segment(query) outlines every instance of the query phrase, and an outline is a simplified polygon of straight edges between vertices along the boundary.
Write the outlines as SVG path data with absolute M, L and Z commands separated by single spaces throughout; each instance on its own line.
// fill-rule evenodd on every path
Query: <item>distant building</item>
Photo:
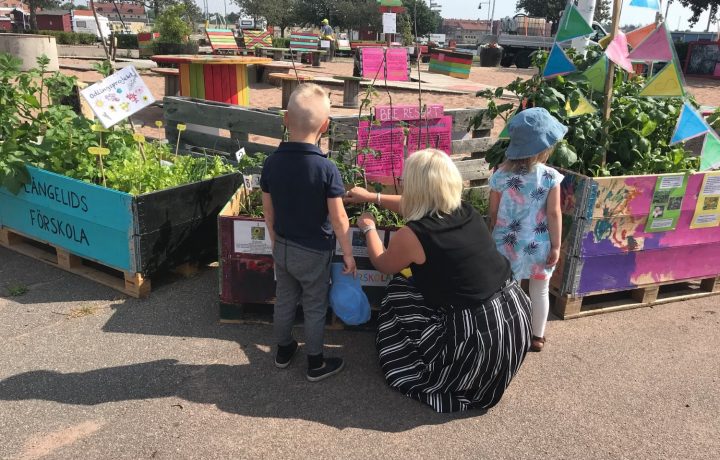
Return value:
M 147 14 L 144 6 L 136 3 L 115 3 L 95 2 L 95 8 L 98 13 L 101 13 L 111 21 L 136 22 L 147 22 Z
M 36 18 L 38 30 L 49 30 L 71 32 L 72 30 L 72 22 L 70 10 L 54 10 L 49 9 L 36 12 Z
M 491 33 L 491 22 L 486 20 L 445 19 L 444 18 L 442 26 L 442 31 L 446 36 L 447 41 L 453 40 L 459 43 L 477 43 L 480 38 Z

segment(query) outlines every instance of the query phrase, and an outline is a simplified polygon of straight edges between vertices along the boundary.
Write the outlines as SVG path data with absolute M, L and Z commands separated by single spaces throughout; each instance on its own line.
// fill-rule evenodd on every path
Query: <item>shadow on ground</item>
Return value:
M 102 329 L 106 333 L 205 338 L 236 342 L 247 363 L 238 365 L 217 364 L 201 365 L 182 363 L 174 359 L 163 359 L 74 373 L 39 370 L 18 374 L 0 381 L 0 400 L 14 401 L 39 399 L 73 405 L 94 405 L 127 401 L 174 397 L 201 404 L 211 404 L 223 411 L 244 416 L 310 420 L 341 429 L 349 427 L 399 433 L 423 425 L 443 424 L 457 419 L 482 415 L 479 411 L 453 415 L 436 414 L 429 407 L 405 397 L 388 387 L 377 365 L 373 333 L 330 331 L 326 334 L 327 354 L 346 357 L 347 369 L 326 382 L 310 383 L 304 379 L 305 357 L 300 352 L 288 370 L 278 370 L 273 366 L 271 327 L 259 325 L 220 325 L 218 321 L 216 270 L 208 270 L 189 280 L 161 287 L 146 300 L 128 299 L 111 305 L 114 312 Z M 218 351 L 220 361 L 238 361 L 228 356 L 227 346 Z M 296 334 L 302 341 L 302 328 Z

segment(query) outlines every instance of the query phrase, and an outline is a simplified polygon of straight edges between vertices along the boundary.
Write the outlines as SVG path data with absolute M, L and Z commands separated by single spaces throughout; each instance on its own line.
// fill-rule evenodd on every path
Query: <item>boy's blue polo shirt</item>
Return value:
M 315 144 L 296 142 L 283 142 L 274 153 L 266 159 L 263 168 L 260 183 L 263 192 L 270 193 L 274 210 L 274 230 L 277 235 L 306 247 L 319 250 L 335 249 L 335 240 L 333 230 L 328 217 L 327 199 L 344 196 L 345 191 L 339 170 Z

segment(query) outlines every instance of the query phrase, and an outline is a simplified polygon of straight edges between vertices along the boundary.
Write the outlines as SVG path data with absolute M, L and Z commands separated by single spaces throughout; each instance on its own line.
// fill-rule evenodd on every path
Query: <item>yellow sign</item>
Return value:
M 698 198 L 695 212 L 690 225 L 690 229 L 716 227 L 720 225 L 720 172 L 709 172 L 705 174 Z
M 105 128 L 100 124 L 94 123 L 96 124 L 91 125 L 91 130 L 94 132 L 108 132 L 109 130 Z
M 108 155 L 111 151 L 107 148 L 99 147 L 88 147 L 88 152 L 93 155 L 104 156 Z
M 155 121 L 155 124 L 157 128 L 162 128 L 163 126 L 163 122 L 159 120 Z
M 176 127 L 179 132 L 182 132 L 186 130 L 186 125 L 184 124 L 177 124 Z
M 145 142 L 145 138 L 144 135 L 135 133 L 133 136 L 133 138 L 136 142 L 140 143 L 144 143 Z

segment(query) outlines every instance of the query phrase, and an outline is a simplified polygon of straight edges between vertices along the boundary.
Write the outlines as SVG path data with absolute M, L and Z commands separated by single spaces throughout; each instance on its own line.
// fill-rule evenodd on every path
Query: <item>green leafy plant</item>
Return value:
M 9 284 L 6 288 L 8 295 L 12 297 L 17 297 L 22 296 L 29 292 L 29 288 L 23 284 L 15 283 L 17 284 Z
M 585 95 L 598 109 L 603 106 L 605 97 L 602 92 L 592 91 L 587 81 L 574 76 L 545 79 L 538 74 L 527 80 L 517 79 L 502 90 L 492 93 L 485 91 L 477 94 L 488 99 L 488 110 L 479 114 L 472 121 L 471 126 L 478 126 L 485 119 L 501 118 L 507 121 L 517 108 L 544 107 L 570 129 L 564 142 L 560 143 L 548 163 L 581 173 L 596 176 L 682 172 L 697 169 L 698 159 L 692 156 L 680 145 L 669 145 L 683 101 L 679 98 L 651 98 L 638 96 L 646 81 L 641 77 L 630 78 L 620 69 L 616 69 L 610 119 L 604 122 L 600 109 L 593 114 L 571 117 L 568 112 L 576 109 Z M 578 55 L 571 48 L 567 52 L 581 72 L 598 60 L 603 51 L 598 47 L 590 47 L 586 59 Z M 488 151 L 487 160 L 494 167 L 502 161 L 508 142 L 502 139 Z M 502 95 L 505 90 L 516 94 L 517 102 L 511 106 L 507 104 L 496 105 L 494 99 Z M 543 68 L 547 59 L 547 52 L 539 51 L 533 56 L 533 64 L 539 69 Z M 601 162 L 605 154 L 606 163 Z
M 173 43 L 177 44 L 187 42 L 192 30 L 190 23 L 187 18 L 187 9 L 184 4 L 177 4 L 167 8 L 156 18 L 155 22 L 154 31 L 159 32 L 161 37 L 157 40 L 161 43 Z

